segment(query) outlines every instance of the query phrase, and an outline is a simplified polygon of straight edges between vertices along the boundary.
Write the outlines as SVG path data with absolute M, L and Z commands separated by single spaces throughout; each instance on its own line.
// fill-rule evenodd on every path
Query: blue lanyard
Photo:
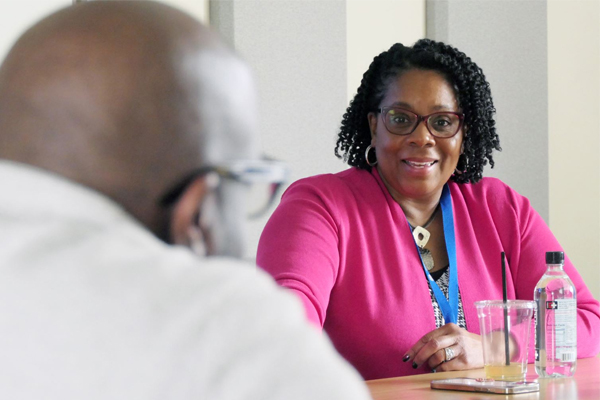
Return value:
M 415 243 L 422 265 L 435 297 L 444 317 L 445 323 L 457 323 L 458 313 L 458 290 L 457 271 L 456 248 L 454 222 L 452 204 L 449 188 L 447 184 L 443 187 L 441 199 L 440 201 L 443 221 L 443 226 L 446 246 L 449 262 L 449 277 L 448 300 L 430 274 L 424 264 L 416 242 Z

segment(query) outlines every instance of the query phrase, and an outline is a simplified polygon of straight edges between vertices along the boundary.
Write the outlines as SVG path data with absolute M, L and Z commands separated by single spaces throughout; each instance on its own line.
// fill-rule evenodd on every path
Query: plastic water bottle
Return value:
M 576 290 L 572 282 L 563 269 L 564 261 L 564 252 L 546 252 L 546 259 L 547 269 L 535 288 L 534 299 L 537 304 L 535 316 L 535 370 L 541 378 L 567 377 L 573 376 L 576 368 L 577 358 L 577 313 Z

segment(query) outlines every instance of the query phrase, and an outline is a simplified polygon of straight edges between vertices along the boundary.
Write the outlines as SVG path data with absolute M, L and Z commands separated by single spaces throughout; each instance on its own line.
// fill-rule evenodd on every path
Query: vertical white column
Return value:
M 549 189 L 550 227 L 596 298 L 600 298 L 600 81 L 600 3 L 596 1 L 573 0 L 568 2 L 553 0 L 548 2 L 548 54 L 549 162 Z
M 209 24 L 209 0 L 159 0 L 164 3 L 180 9 L 188 13 L 201 21 L 206 24 Z

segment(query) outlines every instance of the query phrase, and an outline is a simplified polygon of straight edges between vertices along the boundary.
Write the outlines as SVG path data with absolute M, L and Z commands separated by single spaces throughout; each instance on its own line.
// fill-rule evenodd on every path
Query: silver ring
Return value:
M 445 362 L 448 362 L 452 360 L 455 356 L 454 350 L 452 348 L 448 347 L 444 349 L 445 353 Z

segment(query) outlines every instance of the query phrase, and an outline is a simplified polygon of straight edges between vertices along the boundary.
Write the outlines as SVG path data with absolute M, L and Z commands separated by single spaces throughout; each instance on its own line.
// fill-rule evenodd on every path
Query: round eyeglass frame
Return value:
M 382 115 L 382 120 L 384 125 L 390 134 L 401 136 L 408 136 L 414 132 L 421 122 L 424 122 L 427 129 L 429 133 L 433 136 L 437 138 L 444 139 L 448 139 L 453 137 L 460 131 L 463 126 L 464 120 L 464 114 L 456 112 L 448 111 L 440 111 L 426 115 L 422 116 L 411 111 L 400 107 L 392 106 L 387 107 L 382 107 L 376 110 L 376 111 Z M 393 132 L 387 125 L 385 116 L 389 110 L 393 109 L 402 111 L 416 116 L 417 121 L 413 128 L 410 132 L 401 134 Z M 459 123 L 457 129 L 455 133 L 449 136 L 441 136 L 431 131 L 428 121 L 431 116 L 437 115 L 439 114 L 453 114 L 459 118 Z

